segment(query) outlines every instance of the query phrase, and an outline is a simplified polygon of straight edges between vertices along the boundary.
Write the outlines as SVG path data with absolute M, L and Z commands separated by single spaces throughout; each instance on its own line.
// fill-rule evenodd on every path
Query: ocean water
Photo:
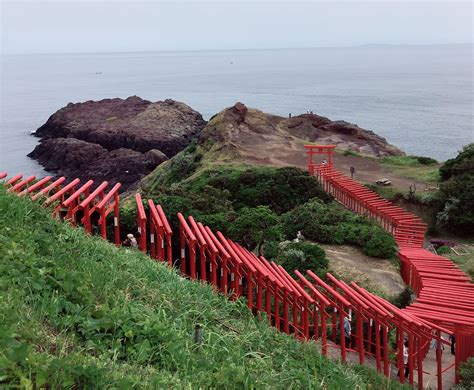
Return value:
M 40 175 L 45 173 L 38 164 L 26 156 L 35 146 L 38 140 L 29 134 L 46 121 L 51 114 L 68 103 L 134 95 L 154 101 L 170 98 L 182 101 L 202 113 L 206 119 L 222 109 L 238 101 L 267 112 L 287 116 L 289 112 L 294 115 L 309 110 L 334 120 L 343 119 L 376 132 L 410 154 L 424 155 L 443 160 L 453 157 L 462 146 L 474 140 L 473 113 L 473 45 L 458 46 L 394 47 L 373 46 L 349 48 L 171 52 L 40 55 L 1 55 L 0 170 Z

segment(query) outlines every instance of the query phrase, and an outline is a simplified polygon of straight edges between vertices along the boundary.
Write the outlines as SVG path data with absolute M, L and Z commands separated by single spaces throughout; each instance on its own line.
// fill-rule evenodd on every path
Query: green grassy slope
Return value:
M 270 328 L 265 321 L 253 317 L 242 302 L 231 302 L 224 296 L 215 294 L 209 286 L 183 279 L 177 273 L 137 252 L 118 248 L 96 237 L 88 238 L 82 230 L 53 220 L 49 213 L 27 200 L 8 195 L 0 185 L 0 387 L 47 388 L 273 388 L 387 389 L 400 388 L 397 384 L 364 367 L 351 367 L 320 357 L 313 343 L 301 343 Z M 194 327 L 198 322 L 203 328 L 203 343 L 199 346 L 193 342 Z

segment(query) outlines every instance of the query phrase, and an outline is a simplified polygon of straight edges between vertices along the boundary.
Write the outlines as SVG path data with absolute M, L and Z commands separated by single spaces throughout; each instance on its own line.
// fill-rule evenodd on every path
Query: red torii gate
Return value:
M 308 171 L 316 177 L 326 191 L 333 195 L 337 200 L 347 207 L 381 224 L 387 231 L 393 235 L 399 246 L 399 254 L 402 266 L 401 272 L 404 279 L 414 290 L 418 297 L 416 302 L 403 310 L 421 321 L 431 321 L 430 326 L 440 339 L 440 332 L 455 332 L 457 349 L 456 354 L 456 381 L 458 382 L 459 363 L 474 354 L 474 322 L 472 315 L 474 308 L 474 300 L 469 292 L 471 288 L 470 278 L 461 271 L 448 259 L 431 254 L 423 248 L 426 226 L 420 218 L 382 198 L 359 183 L 347 177 L 328 164 L 314 164 L 311 158 L 308 164 Z M 441 359 L 438 359 L 438 386 L 442 385 Z M 448 305 L 442 303 L 440 291 L 444 291 L 443 297 L 449 301 Z M 433 321 L 442 326 L 444 330 L 436 329 Z M 458 345 L 458 339 L 463 340 Z
M 28 178 L 21 181 L 20 181 L 8 189 L 7 192 L 15 192 L 19 193 L 24 186 L 28 187 L 28 184 L 35 180 L 36 178 L 34 175 L 28 177 Z
M 51 176 L 46 176 L 46 177 L 38 181 L 30 186 L 19 193 L 19 196 L 24 196 L 32 193 L 39 189 L 41 189 L 51 180 Z
M 93 180 L 89 180 L 82 186 L 78 190 L 74 192 L 66 199 L 59 204 L 57 208 L 66 209 L 67 213 L 65 217 L 68 220 L 74 225 L 76 225 L 75 212 L 76 208 L 80 203 L 82 194 L 87 198 L 90 194 L 90 187 L 94 184 Z
M 219 251 L 216 245 L 213 241 L 210 236 L 201 222 L 197 222 L 197 226 L 202 236 L 207 244 L 206 250 L 210 260 L 210 269 L 209 267 L 210 275 L 210 279 L 211 283 L 214 287 L 215 290 L 217 290 L 217 271 L 218 273 L 217 259 Z
M 199 249 L 199 271 L 198 275 L 200 280 L 207 281 L 207 273 L 206 254 L 208 245 L 196 223 L 192 216 L 189 216 L 188 219 L 191 226 L 192 231 L 196 238 L 196 242 Z
M 96 205 L 95 209 L 100 212 L 100 217 L 98 223 L 99 224 L 102 237 L 105 239 L 107 238 L 107 234 L 106 219 L 109 214 L 113 212 L 114 240 L 115 243 L 118 247 L 121 243 L 120 238 L 119 211 L 119 194 L 118 192 L 122 184 L 118 183 L 114 185 L 114 186 L 104 198 Z
M 38 192 L 31 197 L 32 200 L 35 201 L 39 199 L 41 197 L 47 197 L 51 191 L 59 189 L 61 185 L 66 179 L 65 177 L 61 177 L 51 183 L 47 186 L 43 188 Z
M 77 178 L 76 178 L 65 186 L 59 190 L 53 195 L 46 199 L 44 204 L 48 206 L 59 200 L 58 205 L 54 208 L 53 213 L 53 217 L 57 217 L 61 210 L 61 206 L 65 199 L 67 194 L 71 194 L 76 191 L 76 186 L 81 181 Z
M 228 291 L 228 274 L 230 273 L 230 269 L 231 255 L 227 251 L 208 226 L 203 227 L 211 241 L 215 246 L 218 251 L 216 258 L 217 266 L 220 268 L 216 268 L 216 274 L 219 275 L 219 269 L 220 271 L 220 275 L 218 279 L 219 287 L 223 294 L 227 295 Z
M 156 258 L 167 261 L 170 268 L 173 264 L 172 253 L 172 231 L 170 226 L 161 206 L 162 205 L 155 205 L 152 200 L 148 200 L 148 203 L 150 215 L 150 221 L 149 225 L 150 229 L 150 253 L 152 258 Z
M 326 313 L 326 309 L 332 309 L 332 322 L 331 320 L 333 342 L 335 342 L 336 328 L 336 311 L 339 311 L 340 332 L 341 338 L 341 358 L 344 362 L 346 359 L 346 349 L 344 334 L 344 317 L 350 317 L 350 313 L 351 303 L 328 284 L 325 282 L 310 270 L 307 270 L 307 275 L 313 280 L 313 284 L 305 278 L 301 273 L 297 272 L 297 275 L 312 292 L 319 292 L 318 287 L 326 290 L 326 294 L 322 296 L 327 300 L 320 303 L 320 311 L 325 311 L 321 313 L 321 326 L 323 354 L 327 354 L 327 326 L 326 317 L 331 317 L 330 315 Z M 345 307 L 349 307 L 349 311 L 346 311 Z M 315 327 L 319 326 L 316 320 Z
M 234 250 L 227 240 L 220 231 L 217 231 L 216 235 L 218 239 L 227 252 L 230 256 L 228 263 L 230 278 L 230 283 L 232 294 L 230 294 L 230 299 L 234 299 L 238 298 L 241 294 L 240 281 L 242 271 L 243 263 L 242 259 L 238 255 Z M 229 285 L 228 280 L 226 280 L 227 285 Z
M 92 234 L 92 225 L 91 216 L 96 209 L 99 202 L 103 199 L 105 195 L 104 190 L 108 186 L 108 182 L 104 181 L 88 196 L 71 211 L 71 218 L 75 221 L 75 216 L 79 211 L 83 211 L 83 215 L 81 219 L 82 224 L 87 233 Z
M 310 176 L 314 174 L 314 166 L 318 164 L 314 162 L 313 157 L 320 155 L 325 155 L 327 159 L 326 163 L 331 169 L 333 166 L 333 158 L 335 151 L 335 145 L 305 145 L 307 156 L 308 154 L 308 164 Z
M 8 187 L 15 185 L 23 176 L 22 174 L 20 174 L 13 176 L 13 177 L 6 181 L 5 186 Z
M 170 267 L 173 265 L 172 250 L 172 235 L 173 233 L 167 218 L 163 210 L 162 206 L 159 204 L 155 206 L 155 207 L 159 217 L 160 217 L 161 221 L 163 224 L 165 238 L 166 239 L 161 241 L 162 243 L 162 248 L 165 243 L 166 249 L 166 258 Z
M 189 275 L 192 279 L 196 279 L 196 238 L 187 223 L 184 217 L 181 213 L 177 214 L 180 226 L 180 248 L 181 270 L 182 275 Z M 186 245 L 188 246 L 189 256 L 189 267 L 187 267 L 186 258 Z M 189 268 L 189 272 L 188 274 L 187 268 Z
M 139 235 L 138 243 L 138 247 L 142 252 L 147 253 L 147 230 L 146 232 L 147 219 L 141 196 L 139 193 L 135 193 L 135 198 L 137 210 L 137 215 L 136 219 L 137 223 L 137 228 Z M 154 249 L 153 242 L 150 247 Z M 150 210 L 151 214 L 153 212 Z M 151 230 L 151 225 L 150 228 Z

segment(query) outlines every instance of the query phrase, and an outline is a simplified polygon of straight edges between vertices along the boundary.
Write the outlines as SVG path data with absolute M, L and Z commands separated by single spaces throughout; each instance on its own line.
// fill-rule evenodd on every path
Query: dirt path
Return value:
M 362 286 L 381 293 L 386 296 L 392 296 L 401 292 L 405 286 L 397 268 L 388 260 L 372 258 L 367 256 L 358 249 L 350 246 L 326 245 L 321 245 L 324 249 L 329 260 L 329 269 L 339 275 L 344 279 L 354 281 Z

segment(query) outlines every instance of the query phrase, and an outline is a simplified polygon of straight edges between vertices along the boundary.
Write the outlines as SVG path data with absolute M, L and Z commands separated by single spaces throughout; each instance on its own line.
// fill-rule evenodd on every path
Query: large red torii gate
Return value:
M 308 154 L 308 166 L 310 175 L 314 175 L 314 167 L 320 163 L 314 161 L 314 157 L 322 155 L 326 157 L 326 163 L 329 168 L 333 168 L 333 157 L 335 153 L 335 145 L 305 145 L 307 156 Z

